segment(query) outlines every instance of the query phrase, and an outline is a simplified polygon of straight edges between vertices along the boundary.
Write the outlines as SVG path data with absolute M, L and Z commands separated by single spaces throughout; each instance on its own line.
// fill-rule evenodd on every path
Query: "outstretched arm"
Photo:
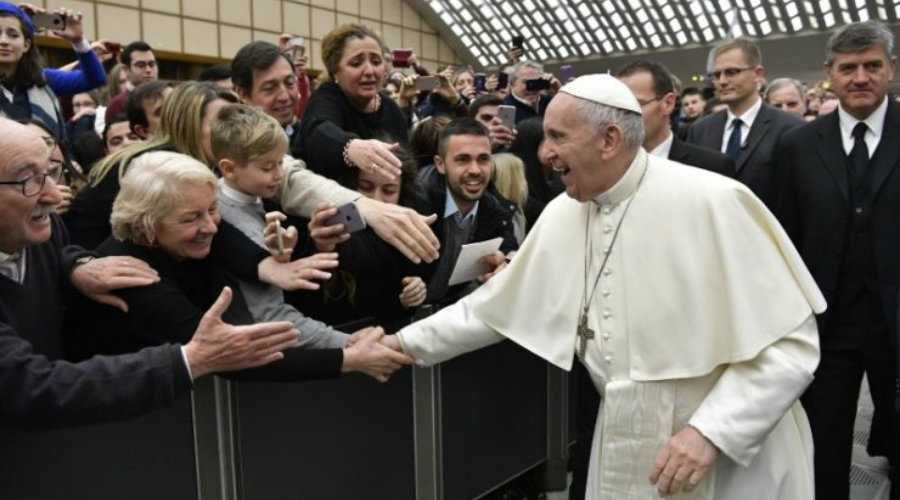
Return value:
M 396 347 L 401 347 L 404 352 L 415 358 L 417 366 L 429 366 L 452 358 L 502 341 L 504 337 L 490 328 L 474 315 L 466 300 L 463 299 L 431 316 L 404 328 L 395 335 L 385 337 L 387 342 L 397 342 Z

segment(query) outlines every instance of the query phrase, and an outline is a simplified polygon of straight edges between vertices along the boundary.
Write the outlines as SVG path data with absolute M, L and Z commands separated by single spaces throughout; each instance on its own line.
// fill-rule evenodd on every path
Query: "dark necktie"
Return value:
M 742 119 L 736 118 L 732 122 L 733 128 L 732 132 L 728 140 L 725 153 L 734 161 L 735 165 L 737 165 L 741 147 L 741 133 Z
M 869 152 L 864 138 L 868 128 L 865 123 L 859 122 L 854 128 L 852 132 L 854 139 L 854 143 L 849 156 L 851 173 L 857 183 L 862 182 L 865 171 L 869 161 Z

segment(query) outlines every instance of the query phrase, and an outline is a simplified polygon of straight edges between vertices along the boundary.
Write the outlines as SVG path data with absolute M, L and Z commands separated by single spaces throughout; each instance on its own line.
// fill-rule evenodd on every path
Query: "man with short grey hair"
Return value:
M 793 247 L 770 213 L 746 187 L 728 178 L 652 156 L 642 149 L 643 127 L 640 104 L 625 84 L 609 75 L 585 75 L 564 86 L 546 111 L 541 155 L 560 173 L 568 194 L 549 203 L 509 267 L 466 298 L 382 341 L 415 357 L 419 365 L 430 365 L 508 338 L 560 368 L 570 370 L 576 356 L 585 365 L 604 401 L 596 423 L 586 497 L 596 499 L 642 499 L 691 491 L 691 498 L 796 499 L 812 497 L 812 466 L 808 424 L 797 399 L 811 379 L 819 357 L 814 313 L 822 310 L 825 303 Z
M 797 247 L 828 301 L 828 311 L 818 317 L 823 356 L 814 381 L 801 399 L 810 419 L 815 444 L 816 490 L 820 498 L 847 498 L 857 404 L 862 378 L 866 377 L 875 408 L 868 446 L 869 455 L 886 455 L 891 465 L 892 499 L 898 498 L 898 450 L 900 446 L 900 419 L 898 415 L 898 370 L 897 307 L 900 282 L 900 235 L 897 222 L 900 209 L 900 108 L 887 94 L 896 69 L 892 32 L 879 22 L 870 21 L 850 24 L 836 30 L 827 43 L 824 70 L 840 103 L 837 111 L 786 134 L 776 155 L 777 192 L 772 209 Z
M 532 61 L 522 61 L 509 68 L 509 79 L 510 91 L 504 100 L 504 104 L 516 107 L 516 124 L 531 117 L 542 117 L 546 110 L 547 106 L 560 87 L 560 82 L 552 74 L 544 73 L 542 64 Z
M 764 96 L 765 102 L 771 106 L 786 112 L 802 117 L 806 114 L 806 107 L 803 90 L 799 82 L 791 78 L 779 78 L 772 81 L 766 88 Z

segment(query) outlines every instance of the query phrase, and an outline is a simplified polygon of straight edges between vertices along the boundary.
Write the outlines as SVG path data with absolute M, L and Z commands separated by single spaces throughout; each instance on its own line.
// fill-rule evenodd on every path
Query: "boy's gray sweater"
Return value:
M 299 347 L 310 348 L 343 348 L 350 336 L 321 322 L 305 316 L 292 306 L 285 303 L 282 290 L 275 286 L 258 281 L 252 282 L 239 279 L 241 290 L 254 320 L 259 322 L 278 321 L 291 321 L 300 331 L 300 340 Z M 218 195 L 220 213 L 225 220 L 240 230 L 255 243 L 265 248 L 263 233 L 265 226 L 265 213 L 261 200 L 229 189 L 220 178 L 220 187 Z

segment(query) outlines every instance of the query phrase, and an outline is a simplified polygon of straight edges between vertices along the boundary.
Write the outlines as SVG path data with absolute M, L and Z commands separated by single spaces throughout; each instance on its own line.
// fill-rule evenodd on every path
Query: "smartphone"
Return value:
M 37 13 L 30 17 L 36 29 L 59 30 L 65 30 L 66 26 L 66 18 L 62 14 L 54 13 Z
M 508 86 L 509 76 L 505 71 L 500 71 L 498 74 L 498 81 L 497 90 L 506 90 Z
M 560 67 L 560 82 L 564 85 L 569 82 L 572 77 L 572 66 L 567 64 Z
M 276 220 L 276 238 L 277 248 L 280 254 L 284 254 L 285 249 L 284 244 L 284 235 L 283 237 L 284 230 L 282 226 L 280 220 Z
M 343 224 L 348 232 L 352 233 L 364 229 L 366 225 L 354 202 L 350 202 L 340 206 L 337 214 L 327 219 L 325 223 L 328 226 L 339 224 Z
M 415 81 L 415 88 L 420 91 L 431 91 L 436 89 L 441 86 L 440 78 L 437 76 L 419 76 Z
M 295 61 L 301 57 L 305 54 L 306 46 L 306 41 L 304 37 L 296 36 L 289 39 L 287 44 L 291 46 L 292 60 Z
M 515 129 L 516 109 L 514 106 L 508 105 L 499 105 L 497 115 L 500 118 L 504 125 L 511 130 Z
M 486 75 L 482 73 L 474 74 L 473 81 L 474 90 L 478 92 L 482 92 L 486 91 Z
M 522 35 L 518 34 L 512 37 L 512 48 L 517 49 L 524 49 L 524 38 Z
M 306 45 L 306 41 L 304 37 L 300 36 L 293 36 L 295 37 L 291 37 L 288 41 L 288 44 L 293 47 L 301 47 L 305 49 Z
M 105 43 L 105 45 L 110 52 L 114 54 L 121 52 L 122 48 L 122 44 L 118 42 L 109 41 Z
M 526 91 L 531 91 L 550 90 L 550 81 L 546 79 L 542 78 L 538 78 L 534 79 L 530 79 L 526 80 Z
M 412 54 L 412 49 L 398 49 L 392 51 L 392 65 L 396 68 L 405 68 L 410 67 L 409 60 Z

